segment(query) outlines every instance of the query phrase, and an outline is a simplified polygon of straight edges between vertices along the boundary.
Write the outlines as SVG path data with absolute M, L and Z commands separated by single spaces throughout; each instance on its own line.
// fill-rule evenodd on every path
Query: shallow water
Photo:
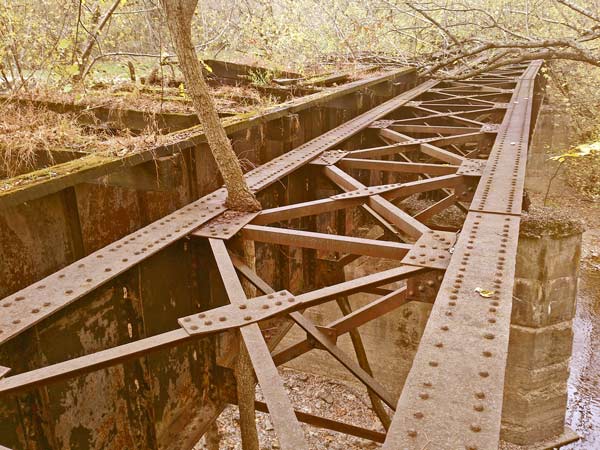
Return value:
M 600 234 L 597 230 L 585 234 L 584 239 L 583 257 L 584 261 L 580 276 L 580 280 L 576 316 L 574 320 L 574 332 L 573 353 L 571 363 L 571 372 L 569 380 L 569 400 L 566 423 L 583 438 L 580 441 L 563 448 L 571 450 L 584 450 L 600 449 L 600 244 Z

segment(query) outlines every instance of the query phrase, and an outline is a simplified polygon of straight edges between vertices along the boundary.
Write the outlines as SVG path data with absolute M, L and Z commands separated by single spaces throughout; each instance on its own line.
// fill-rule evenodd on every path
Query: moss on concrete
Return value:
M 520 236 L 524 237 L 539 238 L 545 236 L 557 238 L 575 235 L 582 233 L 585 228 L 582 221 L 571 217 L 564 211 L 559 209 L 544 207 L 531 207 L 530 211 L 523 214 L 520 227 Z

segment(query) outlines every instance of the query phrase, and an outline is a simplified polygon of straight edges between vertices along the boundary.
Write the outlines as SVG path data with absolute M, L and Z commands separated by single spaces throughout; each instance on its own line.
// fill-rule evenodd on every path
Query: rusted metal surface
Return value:
M 283 382 L 278 373 L 258 324 L 252 324 L 239 327 L 240 334 L 249 355 L 259 384 L 268 406 L 281 449 L 294 450 L 308 449 L 303 433 L 293 411 L 290 400 L 285 392 Z M 223 241 L 210 238 L 209 242 L 231 303 L 237 306 L 248 304 L 246 296 Z M 294 300 L 294 296 L 289 296 L 287 292 L 283 292 L 287 302 Z
M 165 283 L 148 303 L 138 302 L 135 324 L 142 332 L 117 333 L 118 338 L 97 337 L 89 347 L 44 361 L 18 366 L 14 375 L 0 379 L 0 429 L 12 427 L 11 409 L 3 407 L 6 394 L 19 395 L 19 408 L 28 403 L 33 388 L 49 390 L 57 401 L 72 376 L 91 389 L 125 385 L 138 379 L 136 369 L 148 383 L 156 372 L 164 372 L 161 380 L 177 379 L 177 371 L 205 371 L 198 381 L 202 398 L 210 397 L 216 368 L 209 362 L 212 337 L 227 330 L 238 329 L 248 349 L 282 448 L 306 448 L 298 421 L 275 367 L 316 347 L 324 349 L 396 412 L 383 448 L 492 449 L 498 442 L 524 166 L 534 107 L 536 64 L 517 66 L 508 77 L 502 70 L 464 82 L 428 81 L 349 120 L 344 118 L 343 110 L 331 109 L 330 115 L 339 125 L 248 172 L 245 178 L 267 208 L 262 213 L 241 215 L 225 211 L 226 192 L 223 187 L 0 301 L 8 313 L 0 317 L 0 351 L 20 340 L 30 343 L 32 333 L 58 317 L 65 320 L 86 310 L 82 301 L 99 296 L 100 304 L 120 311 L 118 300 L 127 299 L 138 267 L 146 267 L 153 258 L 192 247 L 194 256 L 183 261 L 167 260 L 175 280 L 161 279 L 159 265 L 132 290 L 141 294 Z M 414 300 L 432 302 L 436 300 L 400 401 L 337 346 L 336 337 Z M 131 440 L 130 426 L 137 421 L 149 430 L 141 439 L 148 448 L 169 448 L 169 440 L 177 439 L 181 448 L 189 448 L 208 423 L 179 437 L 175 423 L 197 420 L 185 407 L 198 398 L 189 395 L 183 388 L 169 391 L 158 405 L 148 392 L 136 414 L 115 436 Z M 358 292 L 373 292 L 381 298 L 323 327 L 314 325 L 301 311 Z M 318 271 L 315 261 L 326 261 L 338 271 L 356 255 L 397 259 L 400 266 L 334 284 Z M 280 276 L 277 265 L 267 259 L 256 266 L 269 277 L 265 280 L 230 254 L 227 246 L 234 235 L 257 242 L 257 254 L 275 258 L 274 246 L 289 252 L 285 264 L 286 276 Z M 271 355 L 267 336 L 262 334 L 258 324 L 279 322 L 280 337 L 294 321 L 308 334 L 306 338 Z M 344 216 L 349 208 L 357 207 L 369 214 L 387 231 L 375 239 L 353 236 L 358 224 Z M 429 219 L 455 204 L 469 213 L 459 232 L 436 230 Z M 314 423 L 381 441 L 382 436 L 312 417 L 304 417 Z M 415 195 L 427 196 L 432 203 L 420 212 L 408 214 L 401 201 Z M 235 269 L 266 295 L 247 299 Z M 202 417 L 217 415 L 223 398 L 200 402 Z M 67 412 L 43 404 L 44 414 L 73 420 L 77 407 Z M 117 280 L 128 287 L 122 299 L 111 285 Z M 190 273 L 173 274 L 183 264 L 192 265 Z M 185 346 L 194 351 L 192 360 L 179 352 Z M 176 355 L 179 365 L 169 372 L 171 355 Z M 152 325 L 143 315 L 151 310 L 155 316 Z M 180 280 L 189 278 L 194 287 L 182 287 Z M 408 286 L 389 288 L 388 284 L 405 281 Z M 162 306 L 170 311 L 163 319 L 158 312 Z M 204 282 L 210 288 L 208 294 L 197 287 Z M 118 409 L 119 398 L 107 397 Z M 104 434 L 92 440 L 96 449 Z M 101 380 L 106 374 L 113 376 L 108 384 Z M 194 294 L 206 300 L 194 304 Z M 18 442 L 12 433 L 6 443 Z M 61 442 L 55 429 L 51 439 Z M 124 402 L 137 398 L 132 391 Z M 105 448 L 117 448 L 114 439 Z M 505 114 L 500 127 L 494 122 Z
M 515 261 L 518 238 L 520 206 L 525 160 L 529 137 L 534 83 L 540 63 L 530 64 L 517 85 L 481 182 L 464 225 L 422 338 L 384 446 L 388 449 L 433 447 L 441 449 L 490 449 L 498 446 L 510 323 Z M 462 380 L 457 385 L 447 380 Z
M 404 264 L 435 269 L 441 269 L 445 270 L 450 262 L 454 247 L 457 237 L 454 233 L 430 230 L 429 232 L 423 234 L 415 243 L 411 249 L 402 261 Z

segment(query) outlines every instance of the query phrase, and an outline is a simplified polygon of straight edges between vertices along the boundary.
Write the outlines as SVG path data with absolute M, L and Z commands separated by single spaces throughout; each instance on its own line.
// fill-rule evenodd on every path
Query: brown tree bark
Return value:
M 261 209 L 260 205 L 246 183 L 238 160 L 219 118 L 216 108 L 205 81 L 191 38 L 191 21 L 197 5 L 197 0 L 162 0 L 163 8 L 166 14 L 168 27 L 174 44 L 180 67 L 186 82 L 186 88 L 205 132 L 209 146 L 224 180 L 228 192 L 227 207 L 240 211 L 256 211 Z M 240 338 L 240 347 L 235 369 L 242 440 L 242 445 L 245 450 L 258 450 L 259 446 L 255 418 L 255 382 L 252 364 L 244 343 Z M 254 264 L 254 251 L 249 242 L 244 249 L 245 259 L 249 264 Z
M 197 5 L 197 0 L 162 0 L 163 7 L 166 14 L 168 27 L 174 44 L 180 67 L 186 81 L 186 88 L 203 127 L 211 150 L 224 181 L 228 192 L 227 206 L 231 209 L 241 211 L 256 211 L 261 209 L 260 205 L 246 183 L 238 160 L 219 118 L 215 105 L 203 76 L 199 61 L 192 43 L 191 34 L 191 21 Z

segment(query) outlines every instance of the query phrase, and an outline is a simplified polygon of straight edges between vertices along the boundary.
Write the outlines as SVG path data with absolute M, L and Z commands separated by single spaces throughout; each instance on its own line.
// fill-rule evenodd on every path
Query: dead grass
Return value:
M 94 129 L 78 124 L 75 114 L 61 114 L 30 104 L 16 104 L 5 101 L 0 104 L 0 178 L 11 178 L 38 169 L 53 165 L 60 156 L 60 163 L 83 154 L 100 152 L 106 154 L 120 156 L 133 152 L 147 149 L 162 144 L 165 139 L 151 130 L 138 136 L 132 136 L 126 131 L 120 131 L 117 135 L 101 129 Z
M 131 83 L 108 84 L 103 83 L 95 88 L 89 89 L 78 87 L 69 92 L 64 92 L 48 86 L 40 85 L 25 92 L 20 93 L 20 98 L 42 101 L 70 104 L 93 108 L 100 107 L 119 109 L 133 109 L 151 113 L 166 113 L 195 114 L 194 109 L 190 99 L 184 91 L 178 88 L 140 85 Z M 209 87 L 219 112 L 232 114 L 245 113 L 254 109 L 272 106 L 278 102 L 268 94 L 264 94 L 249 86 L 218 85 Z

